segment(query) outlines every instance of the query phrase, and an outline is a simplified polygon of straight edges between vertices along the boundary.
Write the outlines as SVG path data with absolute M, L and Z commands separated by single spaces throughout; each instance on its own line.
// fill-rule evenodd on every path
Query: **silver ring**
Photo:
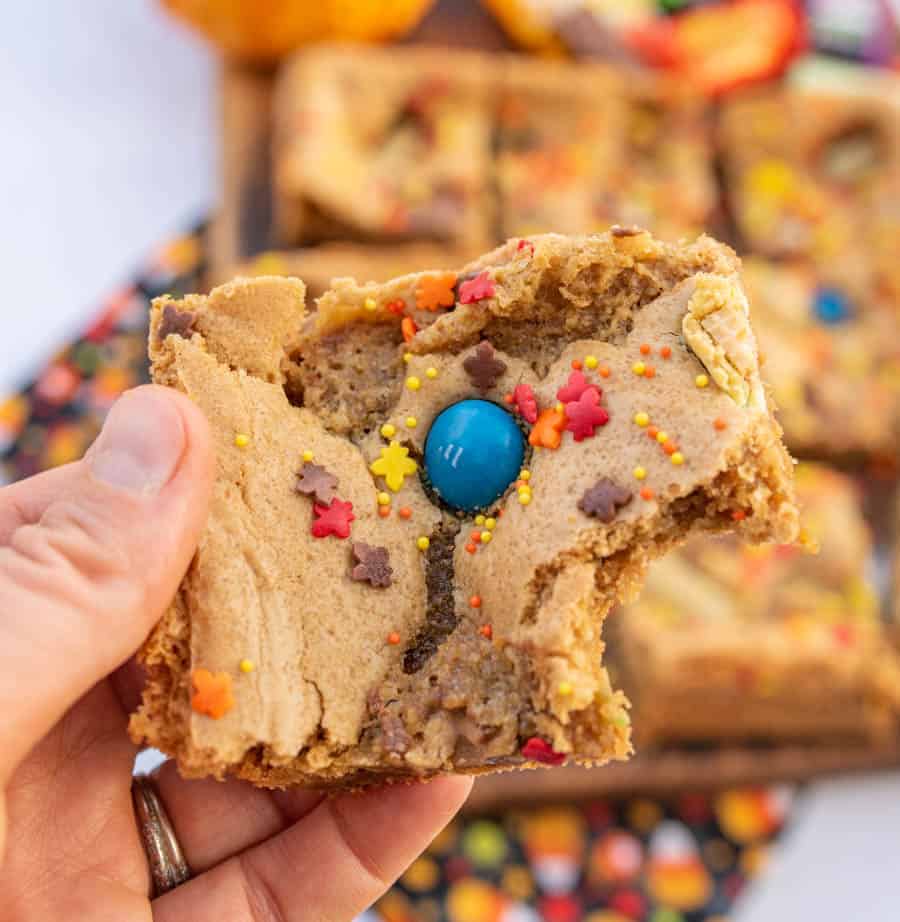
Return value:
M 154 782 L 149 775 L 140 774 L 133 777 L 131 792 L 138 828 L 150 868 L 152 886 L 151 898 L 159 896 L 181 885 L 191 877 L 190 870 L 177 839 L 173 826 L 160 797 Z

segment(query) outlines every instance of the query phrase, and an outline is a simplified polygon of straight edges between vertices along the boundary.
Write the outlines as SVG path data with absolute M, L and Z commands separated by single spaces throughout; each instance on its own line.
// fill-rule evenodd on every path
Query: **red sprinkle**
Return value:
M 669 346 L 664 346 L 660 348 L 660 354 L 663 359 L 670 359 L 672 350 Z
M 459 295 L 458 299 L 461 304 L 468 304 L 488 298 L 493 297 L 495 290 L 495 285 L 488 272 L 485 270 L 474 278 L 462 282 L 459 287 Z
M 492 627 L 489 623 L 484 625 L 479 628 L 479 633 L 487 639 L 492 639 Z
M 355 518 L 351 501 L 343 502 L 335 497 L 327 507 L 316 503 L 314 505 L 314 511 L 316 518 L 312 524 L 312 535 L 318 538 L 324 538 L 331 535 L 344 539 L 348 538 L 350 534 L 350 524 Z
M 569 375 L 568 380 L 566 385 L 558 389 L 557 394 L 557 400 L 565 404 L 571 402 L 578 401 L 586 390 L 592 387 L 590 383 L 580 370 L 575 369 Z
M 387 637 L 387 642 L 392 645 L 396 645 L 400 643 L 400 635 L 396 632 L 390 632 Z
M 609 420 L 609 413 L 599 405 L 601 393 L 597 388 L 590 387 L 584 391 L 577 401 L 566 403 L 565 408 L 566 421 L 565 429 L 573 433 L 575 442 L 580 442 L 585 438 L 594 436 L 596 428 L 605 425 Z
M 470 607 L 477 609 L 481 607 L 482 602 L 481 597 L 477 595 L 470 596 L 469 603 Z
M 521 754 L 526 760 L 533 761 L 555 766 L 562 764 L 565 760 L 567 756 L 563 753 L 557 753 L 544 739 L 535 736 L 528 739 L 521 750 Z
M 532 256 L 534 252 L 534 246 L 532 242 L 526 239 L 520 239 L 517 246 L 517 251 L 521 251 L 525 249 L 529 250 Z
M 396 299 L 389 302 L 386 306 L 388 311 L 398 316 L 403 316 L 406 307 L 405 302 L 401 299 Z
M 410 519 L 412 515 L 412 511 L 411 508 L 403 506 L 398 511 L 399 516 L 404 519 Z
M 537 401 L 532 388 L 527 384 L 520 384 L 516 386 L 511 397 L 518 411 L 527 422 L 533 424 L 537 421 L 538 415 L 538 410 Z

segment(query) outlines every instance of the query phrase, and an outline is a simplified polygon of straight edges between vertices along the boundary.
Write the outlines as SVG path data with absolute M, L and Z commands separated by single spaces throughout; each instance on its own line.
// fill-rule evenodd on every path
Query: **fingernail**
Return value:
M 123 395 L 112 407 L 101 432 L 88 454 L 87 459 L 94 477 L 110 485 L 144 495 L 156 494 L 168 483 L 177 468 L 185 447 L 185 434 L 181 415 L 164 393 L 151 387 L 142 387 Z

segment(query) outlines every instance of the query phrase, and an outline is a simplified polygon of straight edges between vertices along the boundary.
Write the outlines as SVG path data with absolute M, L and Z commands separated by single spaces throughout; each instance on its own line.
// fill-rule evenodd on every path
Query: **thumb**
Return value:
M 204 416 L 186 397 L 167 389 L 149 386 L 125 394 L 112 408 L 101 434 L 82 461 L 0 490 L 0 522 L 8 522 L 0 534 L 0 782 L 5 785 L 16 766 L 79 697 L 128 658 L 141 643 L 172 598 L 193 554 L 206 516 L 213 475 L 211 440 Z

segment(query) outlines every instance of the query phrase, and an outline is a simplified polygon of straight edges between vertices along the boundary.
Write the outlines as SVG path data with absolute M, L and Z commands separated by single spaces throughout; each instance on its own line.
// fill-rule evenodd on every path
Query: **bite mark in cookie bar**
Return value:
M 154 306 L 151 346 L 155 380 L 184 390 L 211 419 L 219 465 L 210 520 L 177 599 L 143 652 L 151 681 L 131 731 L 175 755 L 185 774 L 238 774 L 260 784 L 360 785 L 376 780 L 561 762 L 600 763 L 629 754 L 627 702 L 611 685 L 603 665 L 602 622 L 612 603 L 635 589 L 648 562 L 696 531 L 741 531 L 748 539 L 793 541 L 797 527 L 789 461 L 766 403 L 733 253 L 706 238 L 679 248 L 640 234 L 573 238 L 549 235 L 511 242 L 458 271 L 421 273 L 380 284 L 338 280 L 306 318 L 299 282 L 269 278 L 239 281 L 175 305 L 198 315 L 192 339 L 156 336 L 168 299 Z M 192 711 L 184 677 L 197 668 L 231 676 L 235 705 L 218 719 Z M 417 292 L 447 289 L 452 275 L 455 303 L 420 306 Z M 449 428 L 436 453 L 428 448 L 440 416 Z M 401 325 L 414 318 L 417 330 L 404 342 Z M 234 445 L 235 431 L 249 435 L 242 449 Z M 494 454 L 480 451 L 489 434 Z

